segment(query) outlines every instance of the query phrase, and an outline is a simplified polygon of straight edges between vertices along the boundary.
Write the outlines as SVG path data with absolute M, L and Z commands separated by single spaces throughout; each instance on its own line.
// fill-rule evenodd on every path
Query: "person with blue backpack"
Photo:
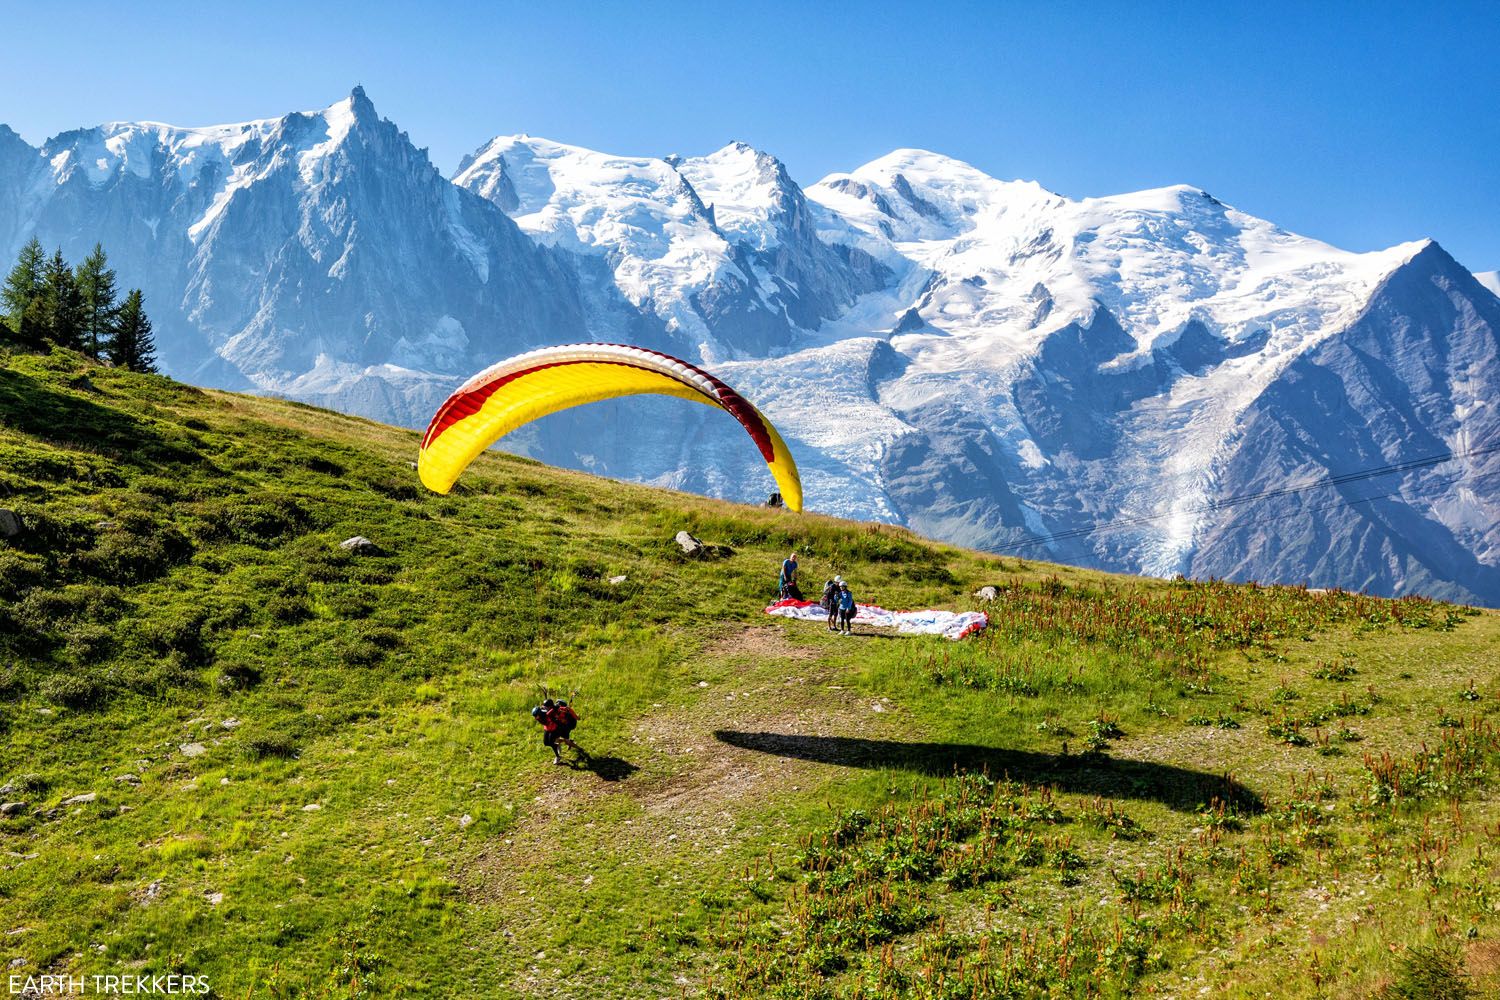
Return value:
M 843 635 L 853 635 L 852 624 L 856 611 L 856 606 L 853 594 L 847 582 L 843 583 L 838 596 L 839 622 L 839 630 Z

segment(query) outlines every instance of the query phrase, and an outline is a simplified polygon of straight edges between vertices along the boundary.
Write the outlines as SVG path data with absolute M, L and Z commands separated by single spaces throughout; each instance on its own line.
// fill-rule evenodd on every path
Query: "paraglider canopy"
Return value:
M 755 407 L 718 378 L 682 360 L 646 348 L 609 344 L 576 344 L 539 349 L 505 360 L 473 376 L 448 398 L 433 417 L 424 436 L 418 462 L 419 476 L 425 487 L 446 494 L 472 460 L 505 434 L 539 417 L 590 402 L 634 394 L 666 394 L 720 408 L 734 417 L 745 429 L 769 467 L 787 507 L 798 512 L 802 507 L 802 488 L 795 462 L 779 433 Z

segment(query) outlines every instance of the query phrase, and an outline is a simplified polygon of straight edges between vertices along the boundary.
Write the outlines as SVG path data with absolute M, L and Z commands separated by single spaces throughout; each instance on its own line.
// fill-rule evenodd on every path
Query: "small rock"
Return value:
M 302 807 L 302 811 L 307 812 L 313 812 L 322 810 L 322 805 L 319 803 L 313 802 L 315 803 L 308 803 Z
M 473 817 L 468 814 L 464 814 L 459 820 L 459 824 L 461 828 L 466 828 L 474 822 Z
M 19 515 L 8 509 L 0 509 L 0 537 L 9 538 L 18 536 L 24 530 L 24 525 Z
M 994 602 L 998 597 L 998 591 L 996 587 L 992 586 L 984 586 L 974 592 L 973 596 L 978 600 L 986 602 Z
M 233 729 L 238 727 L 242 724 L 241 721 L 236 718 L 231 717 L 222 721 L 220 724 L 224 729 Z
M 180 752 L 186 757 L 192 758 L 200 756 L 207 752 L 204 744 L 196 742 L 179 745 Z
M 27 960 L 24 958 L 18 957 L 10 960 L 8 967 L 14 969 L 23 967 L 27 964 Z
M 685 555 L 696 557 L 703 554 L 704 547 L 701 542 L 685 530 L 681 530 L 675 535 L 675 540 Z
M 141 785 L 141 779 L 133 773 L 127 773 L 117 776 L 113 779 L 119 783 L 137 786 Z
M 709 687 L 709 683 L 706 681 L 701 681 L 696 685 L 700 688 L 705 688 Z
M 619 585 L 627 581 L 627 575 L 616 575 L 608 578 L 608 583 L 612 585 Z
M 205 893 L 205 900 L 212 906 L 217 906 L 223 901 L 224 895 L 222 892 L 214 892 L 210 893 Z
M 14 782 L 7 782 L 6 784 L 0 787 L 0 797 L 12 794 L 17 790 L 16 786 Z
M 378 545 L 363 535 L 358 535 L 339 543 L 339 547 L 344 550 L 355 554 L 376 555 L 381 551 Z
M 0 817 L 8 817 L 18 815 L 26 808 L 29 803 L 22 801 L 10 801 L 0 803 Z
M 73 796 L 63 800 L 59 804 L 60 807 L 64 807 L 87 804 L 94 802 L 97 798 L 97 793 L 93 792 L 89 792 Z

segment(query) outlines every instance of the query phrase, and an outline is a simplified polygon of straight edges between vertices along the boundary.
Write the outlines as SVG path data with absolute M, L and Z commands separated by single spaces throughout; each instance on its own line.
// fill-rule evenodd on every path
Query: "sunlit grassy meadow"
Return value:
M 1500 970 L 1495 715 L 1500 616 L 1476 610 L 1289 588 L 1140 580 L 954 550 L 894 529 L 743 507 L 596 479 L 490 453 L 448 498 L 422 492 L 414 477 L 415 434 L 290 403 L 206 392 L 57 355 L 0 357 L 0 506 L 18 512 L 26 530 L 0 544 L 0 799 L 21 804 L 0 821 L 0 953 L 12 973 L 170 971 L 206 976 L 216 996 L 961 997 L 1494 995 Z M 887 606 L 973 607 L 976 587 L 998 586 L 989 632 L 972 640 L 839 636 L 762 615 L 781 555 L 795 546 L 810 577 L 840 572 Z M 576 695 L 591 763 L 553 768 L 527 711 L 544 685 Z M 684 527 L 714 548 L 710 560 L 685 559 L 671 540 Z M 380 552 L 350 555 L 340 541 L 367 535 Z

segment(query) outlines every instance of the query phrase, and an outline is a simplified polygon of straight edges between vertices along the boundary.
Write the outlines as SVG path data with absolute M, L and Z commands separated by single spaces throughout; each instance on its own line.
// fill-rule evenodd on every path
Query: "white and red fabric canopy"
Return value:
M 874 605 L 856 604 L 854 623 L 882 627 L 891 627 L 902 633 L 940 635 L 949 639 L 956 640 L 985 629 L 989 623 L 988 614 L 979 611 L 957 612 L 940 610 L 892 611 Z M 765 609 L 765 614 L 807 621 L 826 621 L 827 611 L 816 602 L 787 599 L 776 602 Z

